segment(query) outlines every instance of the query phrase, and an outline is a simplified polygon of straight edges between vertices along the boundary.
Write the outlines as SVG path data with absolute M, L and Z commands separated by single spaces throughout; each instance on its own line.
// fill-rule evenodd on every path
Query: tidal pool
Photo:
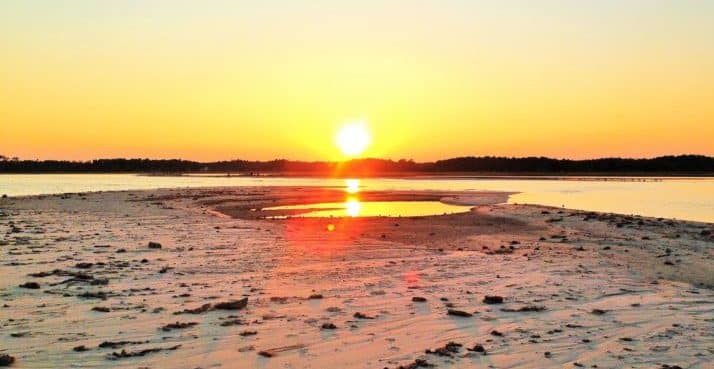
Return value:
M 299 211 L 289 217 L 372 217 L 376 216 L 397 217 L 424 216 L 449 214 L 467 212 L 472 208 L 469 206 L 464 206 L 447 204 L 437 201 L 360 201 L 356 199 L 349 199 L 344 202 L 323 203 L 281 206 L 264 208 L 263 210 L 282 210 Z

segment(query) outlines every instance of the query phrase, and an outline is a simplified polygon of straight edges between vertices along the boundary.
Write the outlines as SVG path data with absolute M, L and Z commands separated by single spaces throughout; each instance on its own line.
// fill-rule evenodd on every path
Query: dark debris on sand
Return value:
M 108 348 L 115 349 L 128 345 L 137 345 L 149 343 L 149 341 L 104 341 L 97 346 L 100 348 Z
M 27 282 L 20 285 L 19 286 L 20 288 L 31 289 L 40 289 L 40 284 L 36 282 Z
M 242 299 L 233 301 L 225 302 L 223 302 L 215 304 L 213 308 L 217 310 L 240 310 L 246 307 L 247 307 L 248 299 L 247 297 Z
M 163 348 L 153 348 L 132 352 L 126 352 L 124 349 L 120 352 L 114 352 L 106 357 L 109 360 L 117 360 L 126 358 L 137 357 L 141 357 L 153 353 L 157 353 L 163 351 L 172 351 L 177 349 L 181 347 L 181 345 L 176 345 L 171 347 Z
M 436 365 L 431 364 L 425 360 L 423 359 L 416 359 L 415 361 L 405 366 L 400 366 L 396 368 L 399 369 L 413 369 L 430 367 L 434 367 Z
M 533 305 L 527 305 L 516 309 L 510 308 L 502 308 L 501 311 L 506 312 L 538 312 L 545 311 L 546 307 L 545 306 Z
M 485 297 L 484 295 L 483 303 L 488 304 L 500 304 L 504 302 L 504 298 L 502 296 L 490 295 L 486 295 Z
M 15 358 L 12 356 L 6 354 L 2 354 L 1 356 L 0 354 L 0 366 L 2 367 L 6 367 L 11 366 L 14 362 L 15 364 Z
M 449 342 L 442 347 L 437 348 L 433 350 L 428 349 L 424 352 L 427 354 L 431 354 L 441 356 L 449 357 L 453 357 L 453 353 L 454 354 L 458 353 L 460 349 L 463 345 L 458 343 L 453 342 Z
M 184 329 L 192 327 L 198 325 L 198 323 L 196 322 L 188 322 L 184 323 L 180 322 L 174 322 L 176 323 L 171 323 L 166 325 L 161 328 L 161 330 L 165 331 L 169 331 L 177 329 Z
M 472 314 L 464 311 L 452 309 L 448 309 L 447 314 L 452 316 L 465 317 L 471 317 L 474 315 Z

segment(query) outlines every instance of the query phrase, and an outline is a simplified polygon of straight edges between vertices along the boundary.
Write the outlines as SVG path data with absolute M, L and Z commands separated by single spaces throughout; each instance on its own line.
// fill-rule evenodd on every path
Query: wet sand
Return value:
M 263 188 L 132 191 L 0 199 L 0 366 L 5 356 L 14 358 L 13 368 L 420 368 L 563 368 L 711 368 L 714 349 L 714 247 L 713 224 L 596 213 L 523 205 L 504 205 L 506 193 L 390 192 L 360 192 L 361 200 L 432 200 L 475 205 L 469 212 L 440 216 L 400 218 L 321 218 L 261 219 L 294 213 L 258 211 L 269 206 L 341 201 L 345 195 L 341 189 Z

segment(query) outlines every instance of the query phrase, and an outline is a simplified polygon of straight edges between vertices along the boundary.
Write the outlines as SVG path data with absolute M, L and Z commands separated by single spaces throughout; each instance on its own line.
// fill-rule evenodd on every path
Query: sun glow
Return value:
M 336 136 L 336 144 L 345 156 L 356 156 L 362 154 L 371 142 L 371 138 L 364 122 L 355 122 L 346 124 L 340 129 Z

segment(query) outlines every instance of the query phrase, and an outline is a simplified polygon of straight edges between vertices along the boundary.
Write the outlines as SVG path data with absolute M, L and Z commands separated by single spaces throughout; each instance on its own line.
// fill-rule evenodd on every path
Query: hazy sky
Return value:
M 241 158 L 340 159 L 334 144 L 335 133 L 346 120 L 365 119 L 374 139 L 367 156 L 427 160 L 463 155 L 541 155 L 578 158 L 694 153 L 714 155 L 714 1 L 674 0 L 513 1 L 441 0 L 368 1 L 268 0 L 253 1 L 0 0 L 0 154 L 32 158 L 85 159 L 104 157 L 178 157 L 202 160 Z

